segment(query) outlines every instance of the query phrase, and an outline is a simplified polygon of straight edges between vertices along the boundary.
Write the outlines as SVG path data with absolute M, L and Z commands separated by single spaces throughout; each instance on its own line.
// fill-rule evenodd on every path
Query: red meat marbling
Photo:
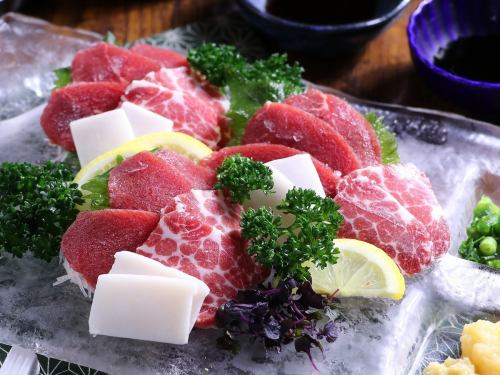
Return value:
M 371 243 L 381 248 L 394 259 L 405 274 L 411 275 L 419 272 L 447 251 L 450 243 L 450 232 L 442 209 L 433 192 L 428 178 L 413 165 L 388 165 L 372 166 L 357 170 L 344 177 L 339 183 L 337 195 L 334 199 L 340 206 L 345 220 L 338 237 L 354 238 Z
M 195 326 L 202 328 L 212 327 L 215 323 L 215 314 L 219 306 L 236 296 L 238 290 L 250 288 L 263 281 L 269 272 L 257 265 L 247 253 L 240 232 L 240 220 L 241 206 L 232 204 L 226 201 L 220 192 L 205 190 L 192 190 L 191 192 L 175 197 L 176 209 L 162 216 L 158 225 L 144 244 L 137 249 L 137 253 L 159 261 L 167 266 L 176 268 L 202 280 L 209 286 L 210 292 L 203 305 Z

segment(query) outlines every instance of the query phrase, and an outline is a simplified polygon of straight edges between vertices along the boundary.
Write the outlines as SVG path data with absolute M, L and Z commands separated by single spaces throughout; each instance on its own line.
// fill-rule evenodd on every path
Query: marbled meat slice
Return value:
M 371 124 L 367 121 L 365 117 L 353 108 L 350 104 L 335 96 L 327 94 L 315 89 L 310 88 L 303 94 L 292 96 L 286 99 L 284 103 L 301 109 L 319 118 L 332 126 L 339 134 L 343 136 L 360 160 L 363 167 L 365 166 L 381 164 L 381 151 L 377 136 Z
M 200 161 L 200 165 L 207 166 L 215 171 L 221 165 L 225 158 L 235 154 L 239 154 L 246 157 L 265 163 L 273 160 L 285 158 L 303 153 L 304 152 L 289 147 L 277 144 L 257 143 L 223 148 L 213 153 Z M 334 171 L 325 164 L 312 157 L 313 162 L 326 194 L 331 197 L 335 196 L 336 192 L 336 187 L 339 180 L 340 173 Z
M 162 68 L 159 72 L 149 73 L 143 80 L 134 81 L 126 88 L 123 100 L 129 101 L 168 118 L 174 122 L 173 130 L 182 132 L 192 136 L 203 142 L 212 148 L 216 148 L 221 138 L 220 126 L 225 120 L 223 115 L 224 105 L 220 98 L 212 96 L 207 92 L 190 76 L 187 68 L 182 67 L 171 69 Z
M 72 269 L 81 274 L 91 287 L 95 288 L 98 276 L 109 272 L 114 262 L 114 253 L 125 250 L 135 252 L 136 248 L 144 242 L 155 228 L 159 220 L 158 213 L 134 210 L 123 210 L 107 209 L 95 211 L 88 211 L 79 213 L 75 221 L 68 229 L 62 238 L 61 247 L 64 256 Z
M 61 146 L 67 150 L 73 152 L 77 151 L 76 150 L 69 125 L 71 121 L 86 117 L 117 108 L 125 87 L 123 84 L 112 82 L 82 82 L 75 83 L 53 91 L 45 108 L 41 117 L 41 124 L 44 131 L 51 142 Z
M 196 326 L 202 328 L 213 326 L 215 322 L 215 314 L 219 306 L 236 296 L 238 290 L 249 288 L 263 281 L 269 272 L 256 264 L 246 252 L 244 242 L 241 237 L 239 224 L 240 220 L 241 206 L 227 203 L 220 192 L 205 190 L 192 190 L 192 192 L 175 197 L 176 209 L 162 216 L 158 225 L 144 244 L 137 249 L 137 253 L 154 259 L 170 267 L 174 267 L 204 281 L 210 287 L 210 293 L 204 301 Z
M 383 170 L 383 174 L 373 175 L 372 179 L 380 183 L 383 188 L 394 196 L 414 217 L 425 225 L 428 229 L 433 246 L 432 251 L 432 255 L 435 259 L 447 252 L 450 244 L 450 231 L 442 208 L 437 200 L 428 177 L 413 164 L 407 164 L 403 165 L 390 165 L 379 168 Z
M 191 181 L 184 177 L 182 172 L 179 172 L 176 168 L 150 152 L 144 151 L 129 158 L 116 167 L 111 170 L 108 183 L 109 201 L 110 208 L 125 209 L 130 209 L 150 211 L 159 213 L 163 209 L 170 210 L 174 209 L 175 205 L 173 198 L 178 195 L 190 191 L 193 187 Z
M 157 72 L 153 72 L 145 76 L 144 80 L 155 84 L 159 84 L 162 86 L 171 90 L 189 92 L 193 94 L 208 105 L 213 106 L 222 114 L 228 109 L 229 103 L 226 97 L 222 96 L 214 87 L 210 86 L 208 82 L 194 77 L 191 73 L 190 69 L 186 67 L 177 67 L 179 68 L 163 69 Z
M 187 57 L 183 55 L 170 49 L 157 47 L 146 44 L 135 44 L 130 50 L 135 53 L 142 55 L 155 61 L 165 68 L 174 68 L 182 66 L 188 66 Z
M 84 81 L 88 82 L 109 81 L 128 83 L 133 80 L 142 79 L 148 72 L 160 70 L 161 66 L 157 62 L 141 55 L 105 42 L 100 42 L 76 53 L 71 65 L 71 73 L 73 81 Z
M 246 127 L 242 142 L 243 144 L 258 143 L 273 143 L 295 148 L 308 153 L 334 170 L 338 170 L 344 175 L 361 167 L 360 161 L 343 137 L 328 124 L 314 116 L 300 109 L 281 103 L 268 102 L 250 119 Z
M 395 165 L 385 166 L 379 165 L 357 170 L 344 177 L 340 182 L 335 200 L 340 206 L 345 220 L 338 237 L 354 238 L 371 243 L 383 249 L 395 260 L 405 274 L 411 275 L 419 272 L 447 250 L 449 243 L 449 231 L 441 209 L 433 193 L 427 178 L 413 166 L 405 165 Z
M 191 182 L 193 189 L 208 190 L 212 189 L 216 181 L 215 171 L 210 168 L 196 164 L 195 162 L 183 155 L 167 149 L 162 149 L 155 155 L 176 169 L 184 177 Z

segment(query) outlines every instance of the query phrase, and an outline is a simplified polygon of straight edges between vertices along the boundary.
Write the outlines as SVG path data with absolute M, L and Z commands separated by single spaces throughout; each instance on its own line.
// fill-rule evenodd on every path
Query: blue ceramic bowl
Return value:
M 432 60 L 441 47 L 445 47 L 449 42 L 457 39 L 462 36 L 483 35 L 500 35 L 500 0 L 424 0 L 410 17 L 407 31 L 412 57 L 417 70 L 425 79 L 431 88 L 457 105 L 465 109 L 486 117 L 495 117 L 500 116 L 500 84 L 476 81 L 460 77 L 434 65 Z M 500 46 L 492 46 L 492 48 L 500 48 Z
M 312 25 L 292 21 L 272 15 L 266 11 L 266 0 L 237 0 L 243 15 L 251 25 L 277 44 L 286 50 L 317 56 L 331 57 L 355 52 L 363 47 L 395 19 L 408 4 L 411 0 L 378 0 L 374 19 L 353 23 L 333 25 Z M 306 0 L 303 5 L 307 6 Z

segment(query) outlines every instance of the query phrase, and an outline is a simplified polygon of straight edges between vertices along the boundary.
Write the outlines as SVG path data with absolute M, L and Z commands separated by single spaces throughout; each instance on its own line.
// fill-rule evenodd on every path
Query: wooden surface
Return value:
M 418 4 L 419 0 L 413 0 L 411 4 L 400 18 L 356 56 L 331 60 L 314 59 L 296 56 L 306 68 L 306 78 L 314 82 L 327 85 L 366 99 L 460 112 L 432 93 L 416 74 L 411 61 L 406 35 L 406 27 L 410 13 Z M 150 35 L 213 15 L 218 14 L 231 4 L 229 0 L 137 0 L 133 1 L 119 0 L 92 0 L 78 1 L 56 0 L 27 0 L 27 4 L 19 11 L 23 13 L 46 19 L 53 23 L 92 30 L 101 33 L 111 30 L 121 42 L 133 41 L 138 38 Z

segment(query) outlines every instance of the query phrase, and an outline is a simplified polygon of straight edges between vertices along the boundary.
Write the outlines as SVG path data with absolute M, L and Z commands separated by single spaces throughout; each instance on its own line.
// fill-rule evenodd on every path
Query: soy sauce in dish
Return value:
M 434 57 L 434 64 L 439 67 L 458 76 L 472 80 L 495 83 L 500 83 L 500 36 L 490 35 L 485 36 L 478 36 L 462 37 L 441 48 Z
M 277 17 L 301 23 L 313 25 L 326 25 L 343 24 L 364 21 L 375 18 L 377 1 L 373 0 L 309 0 L 305 1 L 301 0 L 267 0 L 266 7 L 267 12 Z

